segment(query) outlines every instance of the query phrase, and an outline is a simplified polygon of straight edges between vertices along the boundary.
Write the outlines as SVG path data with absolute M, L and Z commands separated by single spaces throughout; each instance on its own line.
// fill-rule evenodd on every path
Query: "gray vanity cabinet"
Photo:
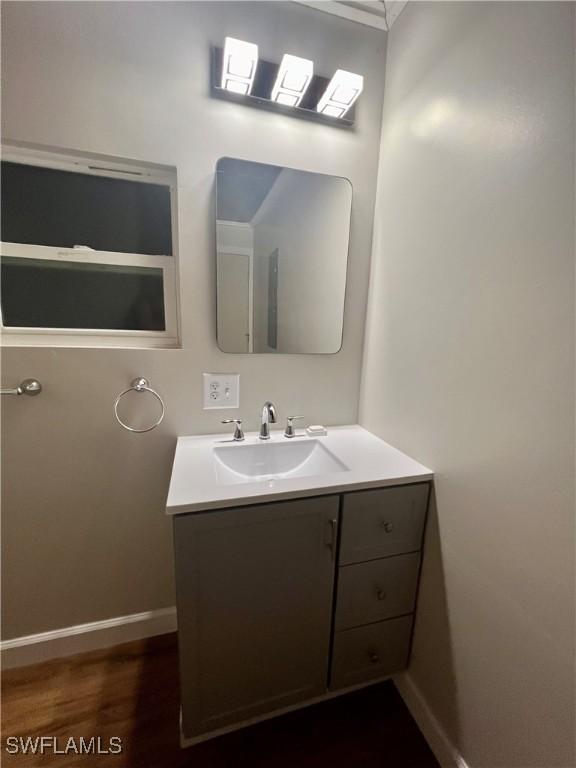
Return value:
M 184 737 L 192 738 L 325 694 L 330 642 L 339 496 L 316 498 L 176 516 L 174 520 L 177 597 L 181 675 L 182 728 Z
M 408 665 L 430 483 L 426 482 L 296 500 L 174 516 L 176 576 L 181 684 L 181 728 L 185 743 L 190 744 L 291 707 L 328 697 L 361 685 L 385 679 Z

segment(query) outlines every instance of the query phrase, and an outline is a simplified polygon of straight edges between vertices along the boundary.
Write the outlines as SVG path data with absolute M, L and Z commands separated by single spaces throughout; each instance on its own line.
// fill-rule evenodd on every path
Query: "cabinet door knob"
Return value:
M 371 663 L 375 664 L 379 663 L 380 660 L 378 655 L 376 651 L 372 650 L 369 650 L 368 653 L 369 658 L 371 662 Z
M 386 599 L 386 592 L 380 588 L 377 588 L 376 592 L 377 600 L 382 601 Z
M 382 521 L 380 525 L 384 529 L 386 533 L 391 533 L 394 529 L 394 525 L 391 523 L 387 521 Z

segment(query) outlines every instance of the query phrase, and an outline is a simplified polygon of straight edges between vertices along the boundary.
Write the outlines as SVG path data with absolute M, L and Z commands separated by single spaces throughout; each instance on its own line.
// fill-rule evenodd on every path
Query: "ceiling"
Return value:
M 249 222 L 253 219 L 282 169 L 281 167 L 227 158 L 223 158 L 218 162 L 217 171 L 217 218 L 222 221 Z
M 407 0 L 359 0 L 292 0 L 302 5 L 305 5 L 319 11 L 346 19 L 351 22 L 373 27 L 384 30 L 389 30 L 407 4 Z

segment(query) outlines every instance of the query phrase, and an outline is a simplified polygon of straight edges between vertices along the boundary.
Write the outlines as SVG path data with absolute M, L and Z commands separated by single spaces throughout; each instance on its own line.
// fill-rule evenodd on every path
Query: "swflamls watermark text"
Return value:
M 113 736 L 108 739 L 94 736 L 89 738 L 83 737 L 31 736 L 10 736 L 5 739 L 5 751 L 11 755 L 22 754 L 53 754 L 66 755 L 70 754 L 83 755 L 91 755 L 120 754 L 122 750 L 122 741 L 120 737 Z

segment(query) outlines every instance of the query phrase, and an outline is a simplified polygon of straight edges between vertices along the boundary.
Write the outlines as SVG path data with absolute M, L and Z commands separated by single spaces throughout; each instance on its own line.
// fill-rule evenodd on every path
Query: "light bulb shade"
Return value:
M 333 117 L 340 118 L 344 116 L 352 106 L 359 96 L 363 89 L 363 76 L 343 70 L 337 70 L 328 85 L 317 105 L 317 111 L 323 114 Z
M 247 95 L 251 90 L 258 62 L 258 48 L 256 44 L 243 41 L 234 38 L 226 37 L 225 42 L 222 63 L 222 69 L 221 88 L 234 92 Z
M 282 104 L 295 107 L 299 105 L 312 79 L 313 73 L 313 61 L 288 54 L 284 54 L 278 72 L 271 96 L 272 101 Z

